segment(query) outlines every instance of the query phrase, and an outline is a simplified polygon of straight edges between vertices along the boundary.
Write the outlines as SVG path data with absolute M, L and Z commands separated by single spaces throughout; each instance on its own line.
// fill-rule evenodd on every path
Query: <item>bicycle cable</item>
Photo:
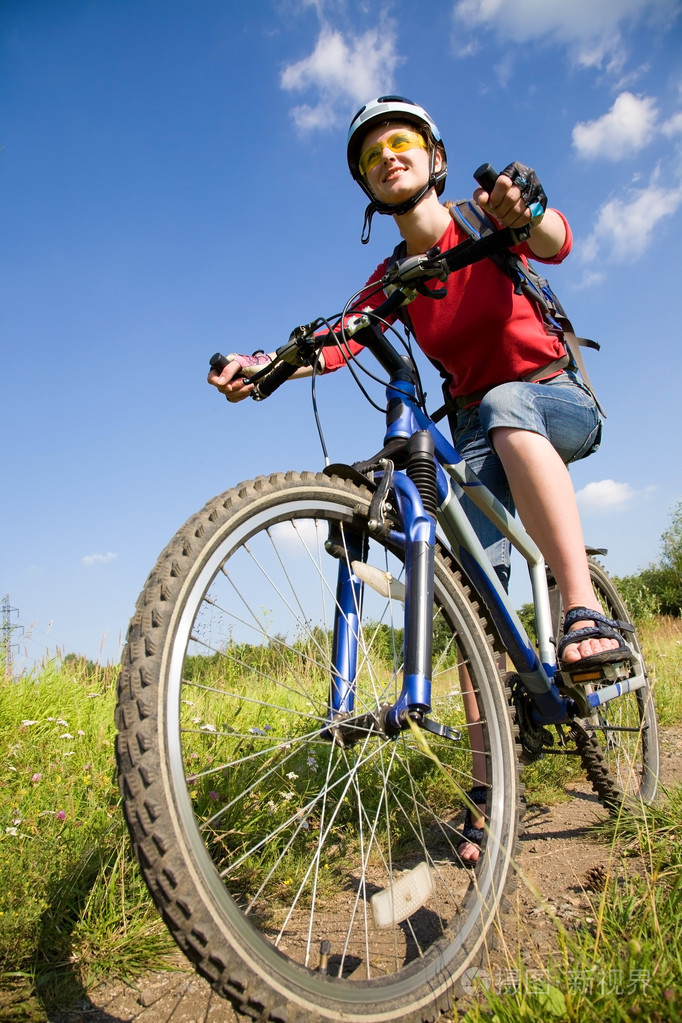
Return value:
M 383 331 L 391 331 L 408 356 L 414 376 L 417 405 L 426 412 L 426 395 L 423 389 L 420 372 L 413 354 L 411 342 L 407 340 L 394 325 L 387 320 L 375 315 L 372 309 L 352 308 L 358 306 L 364 295 L 365 301 L 382 290 L 381 282 L 374 282 L 357 291 L 346 303 L 335 324 L 324 316 L 315 321 L 316 326 L 326 328 L 328 338 L 336 345 L 356 385 L 369 405 L 381 414 L 385 414 L 386 406 L 375 401 L 359 378 L 358 371 L 363 373 L 381 387 L 386 388 L 390 381 L 375 374 L 359 361 L 357 354 L 352 352 L 349 343 L 352 337 L 346 330 L 346 320 L 354 316 L 364 316 L 381 325 Z M 321 421 L 317 396 L 318 362 L 316 358 L 312 366 L 311 399 L 314 418 L 325 464 L 330 464 L 329 454 Z

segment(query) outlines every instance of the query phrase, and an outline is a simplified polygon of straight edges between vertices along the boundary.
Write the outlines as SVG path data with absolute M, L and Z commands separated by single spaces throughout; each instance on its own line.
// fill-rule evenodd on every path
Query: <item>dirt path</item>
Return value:
M 567 790 L 570 800 L 552 807 L 530 806 L 526 814 L 520 865 L 522 878 L 513 901 L 518 914 L 514 929 L 524 948 L 524 960 L 530 975 L 541 981 L 551 977 L 551 961 L 557 947 L 557 921 L 569 931 L 589 922 L 592 905 L 585 889 L 590 869 L 607 866 L 607 848 L 600 844 L 593 830 L 594 823 L 605 819 L 606 815 L 586 784 L 571 784 Z M 120 983 L 104 983 L 92 991 L 87 999 L 49 1017 L 48 1023 L 247 1023 L 247 1017 L 238 1014 L 193 973 L 149 973 L 133 987 Z M 682 784 L 682 728 L 666 729 L 662 736 L 661 781 L 667 787 Z M 514 981 L 509 961 L 503 948 L 492 955 L 487 974 L 491 983 L 499 987 Z M 614 865 L 614 869 L 627 869 L 627 862 Z M 442 1016 L 440 1023 L 453 1020 L 451 1016 Z M 514 955 L 513 939 L 508 951 Z

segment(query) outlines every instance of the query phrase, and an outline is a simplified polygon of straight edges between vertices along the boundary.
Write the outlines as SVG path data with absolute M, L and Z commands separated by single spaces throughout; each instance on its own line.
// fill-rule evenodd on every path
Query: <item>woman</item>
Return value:
M 563 669 L 631 658 L 629 648 L 600 611 L 591 583 L 577 506 L 567 464 L 592 452 L 599 444 L 601 420 L 594 398 L 575 373 L 561 367 L 568 361 L 561 338 L 547 333 L 538 310 L 527 297 L 515 294 L 512 280 L 488 258 L 449 277 L 446 298 L 436 301 L 420 294 L 408 307 L 414 335 L 422 350 L 445 369 L 451 395 L 459 409 L 453 438 L 456 449 L 510 511 L 518 510 L 522 522 L 542 552 L 558 584 L 566 612 L 565 635 L 557 647 Z M 404 98 L 390 96 L 371 101 L 354 116 L 348 136 L 348 160 L 351 173 L 370 199 L 365 216 L 364 243 L 375 213 L 393 216 L 409 255 L 418 255 L 438 245 L 443 252 L 468 237 L 440 200 L 447 170 L 446 151 L 436 126 L 424 109 Z M 546 198 L 533 171 L 513 163 L 496 181 L 490 193 L 478 188 L 473 197 L 501 227 L 530 227 L 530 238 L 515 250 L 523 256 L 559 264 L 571 250 L 572 238 L 567 222 L 557 210 L 546 208 Z M 244 400 L 253 390 L 243 372 L 271 356 L 237 356 L 218 374 L 212 371 L 207 380 L 232 402 Z M 509 544 L 470 503 L 471 520 L 505 586 L 509 575 Z M 477 860 L 483 817 L 474 822 L 468 814 L 460 856 L 468 864 Z M 320 369 L 329 373 L 345 363 L 338 347 L 329 346 L 320 355 Z M 388 260 L 381 264 L 368 283 L 382 278 Z M 310 369 L 298 370 L 296 376 L 309 375 Z M 373 301 L 377 306 L 385 296 L 378 294 Z

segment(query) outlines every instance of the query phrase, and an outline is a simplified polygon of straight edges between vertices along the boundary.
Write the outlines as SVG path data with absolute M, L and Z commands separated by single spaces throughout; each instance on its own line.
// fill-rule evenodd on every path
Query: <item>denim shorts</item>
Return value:
M 455 448 L 485 485 L 504 505 L 512 515 L 516 512 L 502 464 L 489 442 L 490 431 L 498 427 L 509 427 L 537 433 L 547 438 L 566 464 L 585 457 L 599 448 L 602 427 L 601 418 L 593 397 L 574 373 L 566 371 L 543 383 L 511 382 L 496 386 L 485 395 L 480 404 L 459 411 L 453 438 Z M 508 586 L 510 567 L 510 544 L 460 489 L 458 494 L 479 538 L 504 585 Z

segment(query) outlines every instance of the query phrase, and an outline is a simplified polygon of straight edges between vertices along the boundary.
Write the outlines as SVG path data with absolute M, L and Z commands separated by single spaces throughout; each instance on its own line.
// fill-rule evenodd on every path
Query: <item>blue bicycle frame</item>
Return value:
M 408 442 L 422 431 L 430 438 L 437 496 L 434 518 L 425 508 L 419 490 L 404 471 L 392 471 L 390 484 L 396 497 L 401 530 L 390 531 L 389 542 L 403 550 L 405 566 L 405 624 L 403 685 L 398 701 L 373 724 L 388 731 L 405 729 L 409 715 L 423 719 L 430 709 L 433 567 L 437 529 L 486 607 L 530 702 L 533 725 L 559 724 L 590 715 L 600 705 L 647 685 L 641 656 L 632 651 L 634 671 L 605 667 L 598 687 L 589 692 L 573 685 L 569 676 L 558 670 L 545 562 L 540 551 L 524 529 L 484 485 L 419 405 L 414 367 L 388 341 L 379 325 L 417 294 L 410 288 L 431 276 L 445 281 L 449 273 L 518 243 L 524 235 L 506 228 L 475 242 L 467 241 L 446 252 L 410 257 L 398 262 L 382 283 L 389 297 L 368 316 L 363 312 L 339 319 L 341 340 L 352 336 L 372 353 L 389 376 L 385 444 L 395 440 Z M 328 722 L 354 716 L 354 684 L 357 662 L 363 583 L 350 564 L 364 561 L 362 551 L 355 550 L 340 558 Z M 458 499 L 459 487 L 484 513 L 528 563 L 538 639 L 538 653 L 531 643 Z M 275 366 L 254 377 L 254 398 L 266 398 L 301 365 L 315 366 L 321 342 L 318 330 L 327 320 L 294 329 L 287 344 L 278 350 Z M 331 726 L 324 733 L 332 737 Z
M 407 441 L 419 431 L 426 431 L 432 440 L 435 458 L 438 506 L 436 520 L 426 511 L 417 487 L 404 471 L 395 471 L 390 481 L 397 499 L 401 531 L 391 531 L 389 541 L 403 550 L 405 563 L 405 628 L 403 682 L 400 697 L 387 713 L 387 724 L 396 731 L 406 727 L 409 715 L 422 717 L 430 711 L 433 564 L 437 527 L 485 605 L 530 699 L 535 725 L 569 723 L 577 714 L 574 700 L 562 695 L 553 679 L 557 673 L 545 563 L 541 552 L 520 524 L 486 488 L 417 402 L 415 383 L 401 378 L 386 386 L 388 417 L 385 444 L 397 439 Z M 334 640 L 334 663 L 328 720 L 354 712 L 354 686 L 363 584 L 350 566 L 353 561 L 364 560 L 359 548 L 340 560 Z M 533 647 L 459 501 L 455 487 L 460 487 L 521 553 L 529 567 L 537 627 L 539 654 Z M 595 707 L 645 684 L 641 667 L 634 677 L 587 695 L 588 705 Z

